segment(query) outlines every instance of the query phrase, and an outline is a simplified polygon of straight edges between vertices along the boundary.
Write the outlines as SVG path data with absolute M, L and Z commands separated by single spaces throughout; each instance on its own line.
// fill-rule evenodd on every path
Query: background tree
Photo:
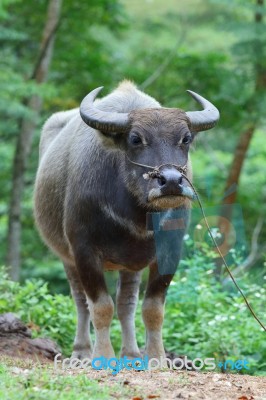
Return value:
M 219 223 L 224 234 L 224 240 L 230 242 L 230 229 L 228 224 L 224 224 L 224 216 L 229 221 L 232 217 L 233 207 L 227 206 L 236 204 L 238 196 L 238 190 L 244 163 L 247 157 L 251 142 L 257 130 L 264 121 L 264 112 L 266 101 L 266 32 L 264 19 L 265 7 L 264 0 L 258 0 L 254 1 L 246 0 L 240 3 L 236 1 L 223 3 L 224 7 L 230 8 L 239 19 L 234 25 L 229 23 L 229 28 L 237 33 L 237 41 L 232 47 L 232 54 L 233 58 L 237 63 L 237 67 L 243 70 L 245 78 L 245 83 L 242 94 L 243 100 L 241 114 L 239 120 L 235 122 L 236 129 L 239 133 L 225 184 L 221 212 L 222 218 Z M 242 264 L 241 273 L 245 269 L 249 269 L 260 257 L 265 250 L 265 246 L 259 246 L 258 242 L 264 220 L 263 215 L 265 210 L 258 211 L 257 222 L 254 227 L 251 243 L 251 252 Z M 261 193 L 262 199 L 264 194 Z
M 12 186 L 10 202 L 8 226 L 7 249 L 7 254 L 6 263 L 10 268 L 10 275 L 15 280 L 19 280 L 20 266 L 21 222 L 21 207 L 24 185 L 24 180 L 25 170 L 27 166 L 27 162 L 31 149 L 33 136 L 37 123 L 37 119 L 42 107 L 42 98 L 39 94 L 34 94 L 25 99 L 25 106 L 31 111 L 34 118 L 24 117 L 19 123 L 20 127 L 20 131 L 17 139 L 13 169 Z M 35 81 L 38 85 L 46 81 L 52 57 L 56 31 L 58 27 L 62 4 L 62 0 L 50 0 L 48 5 L 47 18 L 43 32 L 39 55 L 38 56 L 31 75 L 29 79 Z

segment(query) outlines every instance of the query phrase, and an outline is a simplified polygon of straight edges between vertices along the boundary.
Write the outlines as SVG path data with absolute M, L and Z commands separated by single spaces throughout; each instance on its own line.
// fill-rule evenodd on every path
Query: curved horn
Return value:
M 82 101 L 80 107 L 80 113 L 81 117 L 85 123 L 89 126 L 93 128 L 101 131 L 104 133 L 109 133 L 113 135 L 124 132 L 128 129 L 129 125 L 128 113 L 106 112 L 102 111 L 93 105 L 94 101 L 98 94 L 104 87 L 99 87 L 90 92 Z
M 203 107 L 203 111 L 198 111 L 186 112 L 186 114 L 190 120 L 191 124 L 191 130 L 194 132 L 198 132 L 206 130 L 213 128 L 219 119 L 220 115 L 218 109 L 214 105 L 204 98 L 198 94 L 192 91 L 188 90 L 186 91 Z

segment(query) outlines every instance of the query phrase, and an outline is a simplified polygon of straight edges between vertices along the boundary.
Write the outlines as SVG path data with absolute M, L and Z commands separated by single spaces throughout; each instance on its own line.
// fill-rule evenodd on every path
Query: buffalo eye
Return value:
M 129 140 L 130 144 L 134 145 L 138 145 L 142 144 L 142 140 L 140 136 L 136 134 L 132 134 L 129 138 Z
M 185 136 L 182 141 L 182 145 L 183 144 L 187 145 L 191 143 L 192 139 L 191 136 Z

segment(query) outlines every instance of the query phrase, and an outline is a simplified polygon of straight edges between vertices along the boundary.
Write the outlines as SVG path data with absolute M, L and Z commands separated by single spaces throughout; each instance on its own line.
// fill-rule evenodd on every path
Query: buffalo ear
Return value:
M 119 149 L 123 151 L 127 148 L 126 147 L 127 134 L 123 134 L 119 133 L 112 135 L 108 133 L 99 130 L 98 129 L 97 134 L 103 146 L 108 149 L 112 150 L 119 150 Z

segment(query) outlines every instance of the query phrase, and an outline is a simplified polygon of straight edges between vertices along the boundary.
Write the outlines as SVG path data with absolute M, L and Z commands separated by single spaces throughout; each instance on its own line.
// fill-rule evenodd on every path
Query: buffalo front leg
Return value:
M 141 275 L 141 272 L 127 272 L 121 271 L 117 287 L 116 301 L 117 307 L 117 314 L 121 324 L 122 332 L 122 336 L 121 357 L 126 356 L 131 358 L 140 357 L 140 352 L 136 341 L 135 330 L 135 312 L 138 301 L 139 287 Z
M 154 358 L 160 359 L 161 356 L 165 358 L 165 354 L 162 337 L 162 328 L 164 316 L 164 307 L 166 291 L 172 279 L 173 275 L 159 275 L 157 263 L 150 264 L 150 270 L 148 283 L 142 308 L 142 315 L 146 330 L 146 341 L 145 354 L 148 355 L 149 359 Z
M 90 325 L 90 316 L 87 304 L 87 301 L 83 286 L 80 280 L 79 275 L 75 266 L 64 264 L 64 267 L 67 275 L 71 290 L 71 293 L 76 305 L 77 313 L 77 323 L 76 334 L 74 342 L 72 357 L 82 359 L 91 357 L 92 352 L 92 348 L 89 329 Z
M 95 340 L 92 357 L 93 358 L 102 356 L 108 358 L 114 357 L 114 351 L 110 339 L 110 326 L 114 311 L 114 305 L 111 297 L 108 293 L 103 273 L 102 264 L 99 258 L 92 253 L 94 252 L 80 251 L 75 253 L 74 249 L 76 264 L 85 292 L 92 322 L 95 334 Z

